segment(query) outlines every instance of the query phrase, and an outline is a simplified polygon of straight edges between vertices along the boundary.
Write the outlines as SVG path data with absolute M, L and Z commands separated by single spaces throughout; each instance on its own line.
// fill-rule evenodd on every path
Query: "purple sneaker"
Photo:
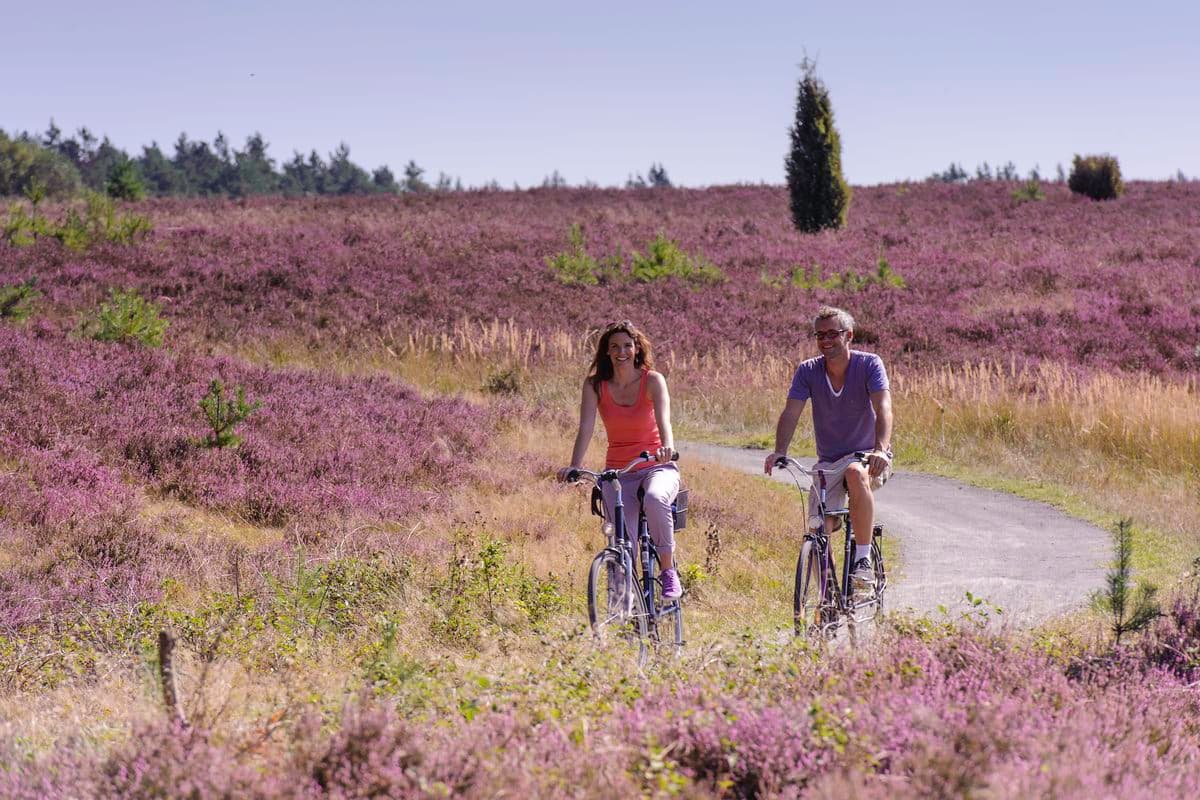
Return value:
M 661 584 L 663 597 L 669 599 L 675 599 L 681 597 L 683 591 L 675 568 L 671 568 L 662 571 L 659 577 Z

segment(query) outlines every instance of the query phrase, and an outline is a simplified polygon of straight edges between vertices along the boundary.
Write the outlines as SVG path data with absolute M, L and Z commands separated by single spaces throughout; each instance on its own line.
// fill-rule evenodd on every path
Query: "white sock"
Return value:
M 866 545 L 856 544 L 856 549 L 855 562 L 865 558 L 869 563 L 871 560 L 871 548 L 870 544 Z

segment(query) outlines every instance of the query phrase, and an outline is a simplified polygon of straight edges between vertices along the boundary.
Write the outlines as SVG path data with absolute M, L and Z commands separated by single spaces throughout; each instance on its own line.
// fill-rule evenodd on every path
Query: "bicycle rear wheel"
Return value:
M 614 640 L 623 640 L 636 645 L 639 652 L 639 661 L 645 658 L 647 650 L 648 624 L 644 598 L 632 575 L 628 574 L 620 555 L 616 550 L 606 549 L 594 558 L 589 572 L 588 589 L 588 607 L 589 623 L 598 642 L 605 645 Z
M 796 567 L 794 594 L 794 632 L 798 637 L 813 631 L 820 631 L 823 623 L 821 589 L 821 566 L 818 559 L 819 554 L 812 540 L 805 540 L 802 545 Z

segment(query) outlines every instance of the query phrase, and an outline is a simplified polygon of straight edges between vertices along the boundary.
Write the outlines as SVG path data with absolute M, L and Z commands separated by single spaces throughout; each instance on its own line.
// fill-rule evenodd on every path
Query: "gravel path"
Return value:
M 1047 505 L 921 473 L 898 471 L 876 497 L 878 519 L 899 546 L 900 564 L 889 564 L 888 607 L 935 613 L 941 605 L 955 611 L 964 608 L 967 591 L 1003 609 L 1005 619 L 1027 625 L 1084 606 L 1093 590 L 1101 588 L 1111 555 L 1109 533 Z M 683 457 L 718 464 L 760 476 L 767 451 L 679 442 Z M 777 471 L 775 479 L 792 482 Z

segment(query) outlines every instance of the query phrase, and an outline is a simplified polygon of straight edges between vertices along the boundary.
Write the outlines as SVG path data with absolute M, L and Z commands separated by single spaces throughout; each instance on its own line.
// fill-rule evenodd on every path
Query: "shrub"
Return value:
M 210 432 L 203 442 L 205 446 L 212 448 L 236 448 L 242 441 L 241 437 L 234 433 L 234 428 L 262 405 L 260 401 L 246 402 L 244 388 L 240 386 L 235 387 L 235 397 L 232 399 L 225 397 L 223 381 L 215 378 L 210 383 L 208 392 L 197 402 L 210 428 Z
M 522 388 L 523 372 L 519 366 L 511 366 L 507 368 L 491 372 L 483 384 L 483 390 L 489 394 L 510 396 L 519 394 Z
M 785 162 L 792 217 L 796 228 L 805 232 L 814 232 L 828 228 L 839 228 L 845 226 L 851 191 L 842 174 L 840 139 L 835 126 L 832 107 L 827 88 L 815 73 L 815 62 L 805 58 L 801 65 L 803 73 L 799 83 L 794 124 L 791 130 L 791 148 Z
M 114 165 L 110 171 L 105 184 L 105 191 L 109 197 L 122 200 L 140 201 L 145 195 L 145 190 L 136 163 L 128 158 Z
M 557 279 L 562 283 L 570 285 L 594 285 L 598 283 L 599 263 L 587 253 L 584 244 L 582 228 L 577 222 L 570 226 L 568 235 L 569 243 L 568 249 L 546 259 L 546 263 L 553 271 Z
M 1013 191 L 1011 196 L 1018 204 L 1033 201 L 1040 201 L 1045 199 L 1045 195 L 1041 187 L 1041 182 L 1037 179 L 1032 178 L 1019 188 Z
M 131 342 L 135 341 L 148 346 L 156 347 L 161 346 L 163 335 L 170 322 L 159 317 L 158 307 L 142 298 L 135 290 L 123 290 L 111 289 L 109 302 L 102 304 L 92 320 L 85 323 L 84 330 L 90 337 L 100 341 Z
M 4 239 L 15 246 L 29 246 L 39 238 L 52 238 L 71 250 L 80 252 L 101 241 L 127 245 L 133 243 L 150 232 L 152 225 L 147 217 L 134 214 L 117 215 L 112 200 L 98 193 L 86 193 L 82 212 L 75 206 L 68 208 L 62 221 L 55 221 L 38 212 L 37 205 L 40 195 L 36 186 L 29 196 L 34 202 L 33 212 L 27 213 L 20 204 L 14 204 L 3 223 Z
M 0 286 L 0 318 L 11 319 L 18 321 L 24 320 L 32 313 L 34 301 L 40 296 L 40 292 L 34 288 L 35 278 L 31 277 L 24 282 L 17 284 Z
M 720 269 L 698 257 L 693 257 L 684 252 L 676 242 L 659 233 L 649 245 L 645 256 L 636 251 L 632 255 L 632 276 L 635 281 L 646 283 L 670 277 L 677 277 L 695 283 L 715 284 L 725 280 L 725 275 Z
M 1082 157 L 1078 155 L 1074 157 L 1071 173 L 1068 179 L 1068 186 L 1073 193 L 1081 194 L 1096 200 L 1114 199 L 1124 194 L 1124 187 L 1117 158 L 1106 154 Z
M 69 196 L 79 191 L 81 184 L 81 178 L 77 168 L 67 158 L 56 152 L 39 146 L 31 141 L 10 138 L 0 130 L 0 196 L 21 196 L 36 188 L 41 196 L 62 197 Z

